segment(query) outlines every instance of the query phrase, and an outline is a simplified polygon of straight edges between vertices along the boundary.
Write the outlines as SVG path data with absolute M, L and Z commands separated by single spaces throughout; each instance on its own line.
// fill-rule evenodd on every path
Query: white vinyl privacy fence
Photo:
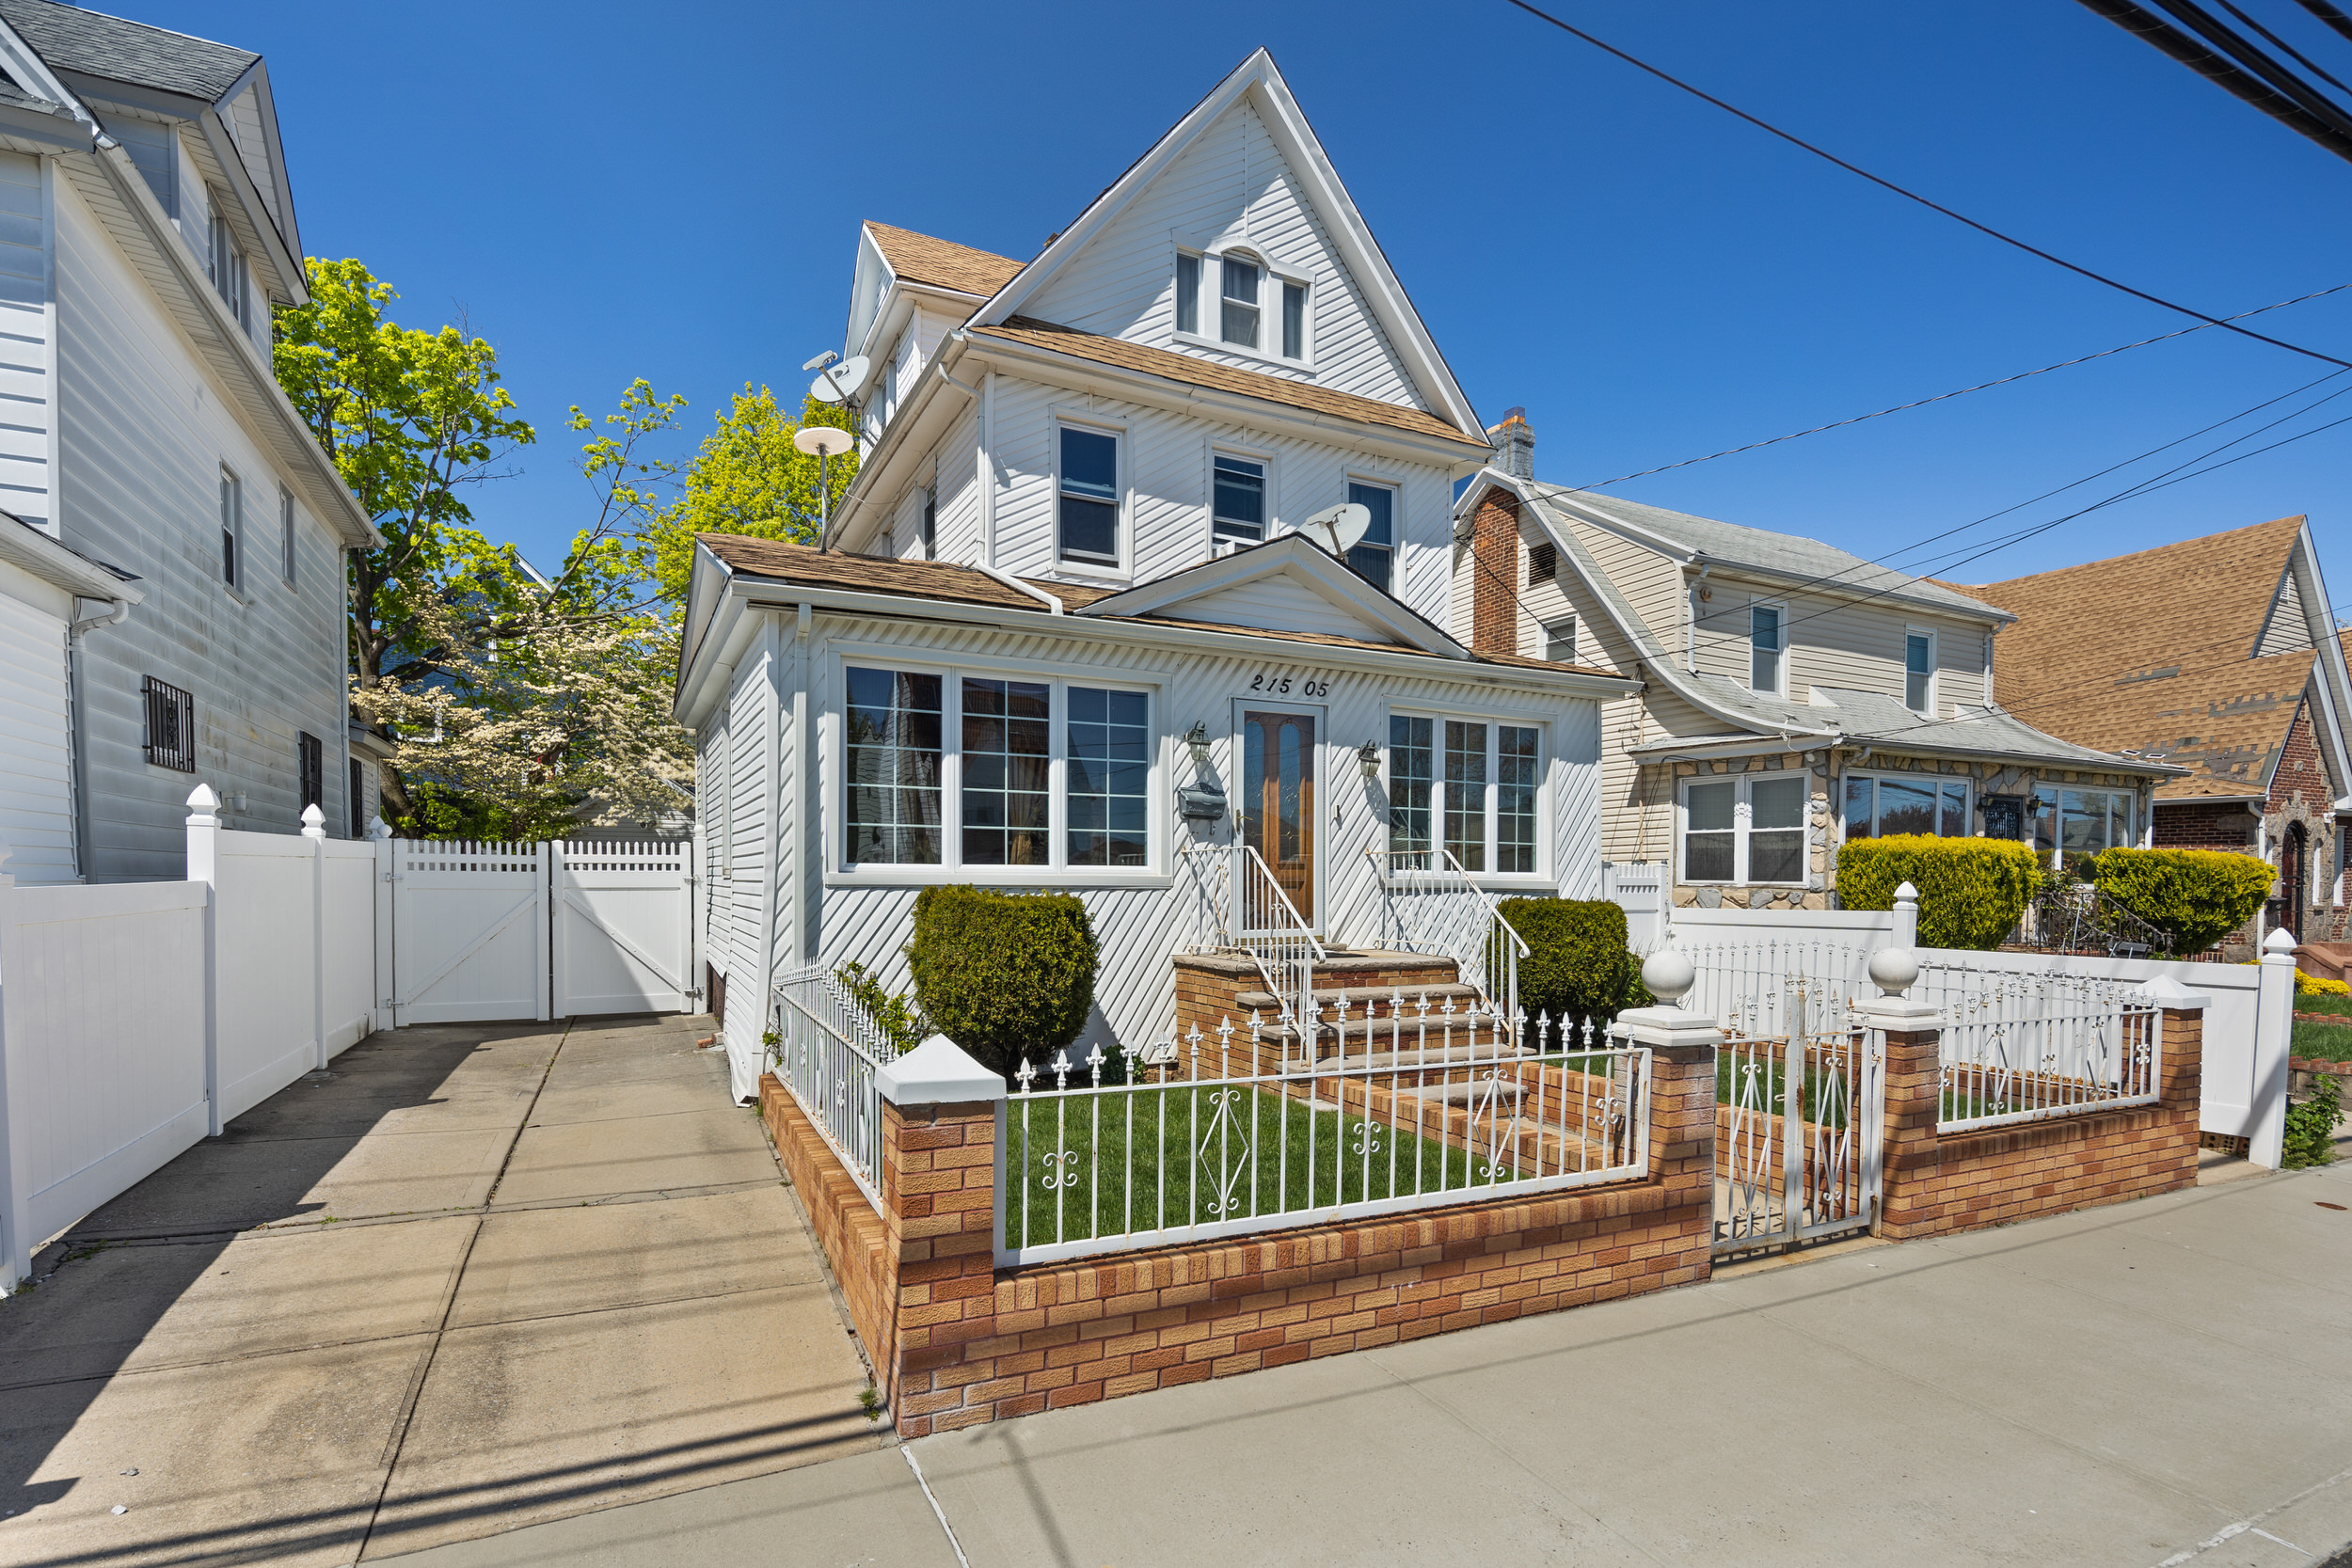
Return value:
M 408 1023 L 683 1010 L 695 1005 L 687 855 L 683 844 L 571 842 L 514 846 L 327 839 L 315 806 L 299 836 L 223 829 L 213 790 L 200 784 L 189 799 L 185 881 L 19 888 L 0 870 L 0 1292 L 26 1275 L 33 1248 L 376 1029 Z

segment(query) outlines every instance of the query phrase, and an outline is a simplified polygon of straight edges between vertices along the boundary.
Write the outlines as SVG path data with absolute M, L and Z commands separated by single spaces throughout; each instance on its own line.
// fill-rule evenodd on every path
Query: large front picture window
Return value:
M 1848 774 L 1843 783 L 1843 834 L 1848 840 L 1896 835 L 1970 836 L 1969 786 L 1965 779 L 1918 774 L 1873 776 Z
M 1684 789 L 1681 879 L 1686 882 L 1796 884 L 1807 880 L 1806 831 L 1807 774 L 1767 773 L 1690 782 Z
M 841 791 L 844 867 L 894 866 L 1144 869 L 1151 864 L 1150 806 L 1154 751 L 1150 694 L 1144 691 L 976 672 L 939 673 L 845 666 L 844 765 Z
M 1392 868 L 1400 871 L 1441 868 L 1445 860 L 1430 852 L 1439 843 L 1465 872 L 1532 876 L 1538 872 L 1538 824 L 1541 778 L 1540 733 L 1536 726 L 1392 715 L 1390 721 L 1389 788 Z

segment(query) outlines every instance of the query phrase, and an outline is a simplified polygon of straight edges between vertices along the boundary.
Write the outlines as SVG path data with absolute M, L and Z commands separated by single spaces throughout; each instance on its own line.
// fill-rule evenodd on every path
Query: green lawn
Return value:
M 1814 1122 L 1827 1094 L 1827 1125 L 1843 1126 L 1847 1117 L 1842 1086 L 1825 1085 L 1819 1067 L 1810 1065 L 1799 1088 L 1801 1119 Z M 1755 1063 L 1760 1112 L 1778 1116 L 1784 1109 L 1785 1069 L 1776 1051 L 1762 1061 L 1743 1050 L 1735 1061 L 1742 1075 L 1750 1064 Z M 1735 1056 L 1729 1050 L 1718 1050 L 1717 1101 L 1719 1104 L 1737 1104 L 1734 1088 Z
M 2294 1010 L 2304 1013 L 2322 1013 L 2346 1016 L 2348 1021 L 2352 1021 L 2352 998 L 2325 995 L 2299 994 L 2295 998 Z
M 1303 1101 L 1244 1085 L 1180 1084 L 1081 1095 L 1014 1096 L 1009 1101 L 1004 1161 L 1027 1175 L 1007 1184 L 1007 1245 L 1038 1245 L 1302 1210 L 1518 1180 L 1520 1173 L 1414 1132 L 1409 1100 L 1400 1105 L 1395 1128 L 1384 1118 L 1368 1127 L 1362 1111 L 1311 1110 Z M 1440 1123 L 1434 1104 L 1425 1115 L 1433 1134 Z M 1593 1070 L 1607 1072 L 1611 1058 L 1592 1058 Z
M 2293 1025 L 2291 1054 L 2341 1062 L 2352 1062 L 2352 1019 L 2344 1025 L 2296 1022 Z

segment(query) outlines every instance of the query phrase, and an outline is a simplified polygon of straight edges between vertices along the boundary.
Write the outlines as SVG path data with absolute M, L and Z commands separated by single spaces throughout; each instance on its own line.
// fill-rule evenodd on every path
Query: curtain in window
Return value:
M 1804 775 L 1792 774 L 1751 782 L 1751 818 L 1748 844 L 1748 882 L 1794 882 L 1805 879 L 1805 808 L 1807 781 Z
M 1684 879 L 1691 881 L 1727 882 L 1735 879 L 1735 850 L 1737 782 L 1727 780 L 1690 785 L 1686 799 L 1687 825 L 1684 850 Z

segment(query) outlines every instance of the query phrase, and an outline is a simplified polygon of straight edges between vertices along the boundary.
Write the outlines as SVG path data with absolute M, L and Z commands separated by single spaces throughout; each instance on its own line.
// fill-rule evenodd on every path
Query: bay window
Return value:
M 1682 882 L 1802 884 L 1807 879 L 1806 808 L 1808 775 L 1801 773 L 1762 773 L 1687 781 L 1683 787 Z
M 1843 785 L 1844 835 L 1848 840 L 1902 834 L 1957 837 L 1971 836 L 1968 782 L 1961 777 L 1916 774 L 1862 775 L 1848 773 Z
M 1444 861 L 1431 852 L 1439 844 L 1467 873 L 1531 876 L 1538 873 L 1538 827 L 1542 760 L 1539 731 L 1535 726 L 1396 714 L 1390 721 L 1389 791 L 1391 805 L 1390 847 L 1392 854 L 1426 857 L 1391 864 L 1398 870 L 1438 868 Z
M 1039 870 L 1147 869 L 1151 863 L 1150 807 L 1154 750 L 1149 692 L 979 672 L 932 673 L 846 665 L 842 779 L 843 867 L 1022 867 Z

